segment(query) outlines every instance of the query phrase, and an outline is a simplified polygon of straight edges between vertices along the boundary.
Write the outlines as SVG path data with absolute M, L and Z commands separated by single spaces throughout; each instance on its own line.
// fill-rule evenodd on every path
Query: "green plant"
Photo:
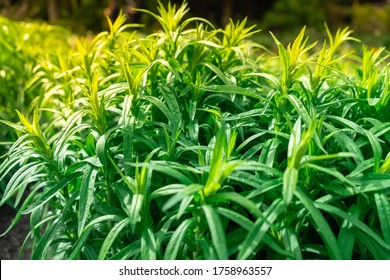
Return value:
M 71 38 L 70 33 L 62 28 L 45 24 L 29 23 L 28 22 L 16 23 L 0 16 L 0 119 L 7 121 L 15 122 L 19 119 L 15 113 L 15 109 L 23 113 L 28 113 L 32 112 L 35 106 L 44 105 L 51 94 L 45 90 L 45 96 L 43 95 L 44 89 L 30 88 L 27 82 L 35 75 L 37 64 L 48 66 L 47 73 L 54 63 L 48 61 L 60 57 L 70 50 Z M 14 130 L 0 122 L 0 155 L 4 155 L 18 137 Z M 4 178 L 0 183 L 0 194 L 4 191 L 6 183 Z M 46 78 L 50 79 L 49 74 L 45 77 L 37 77 L 42 81 Z M 6 202 L 11 205 L 16 201 L 12 199 Z
M 286 47 L 272 34 L 279 51 L 274 54 L 251 42 L 249 37 L 257 32 L 244 21 L 229 24 L 224 30 L 216 29 L 204 19 L 191 18 L 185 21 L 186 4 L 178 8 L 159 4 L 159 16 L 148 12 L 160 22 L 162 30 L 144 37 L 126 31 L 131 26 L 123 26 L 123 15 L 109 25 L 112 30 L 100 34 L 91 40 L 79 40 L 71 53 L 38 61 L 28 86 L 42 92 L 42 102 L 30 105 L 33 109 L 17 114 L 19 121 L 1 121 L 19 132 L 19 137 L 4 156 L 0 169 L 0 178 L 5 187 L 0 205 L 14 197 L 18 213 L 5 234 L 17 223 L 21 215 L 30 214 L 31 229 L 25 241 L 32 247 L 32 259 L 390 259 L 389 197 L 390 187 L 389 159 L 390 123 L 378 113 L 388 108 L 388 89 L 389 67 L 385 60 L 384 50 L 364 53 L 362 58 L 338 52 L 351 38 L 349 29 L 340 30 L 325 43 L 317 51 L 307 40 L 304 27 L 293 43 Z M 347 64 L 354 64 L 356 75 Z M 373 106 L 371 98 L 380 99 Z

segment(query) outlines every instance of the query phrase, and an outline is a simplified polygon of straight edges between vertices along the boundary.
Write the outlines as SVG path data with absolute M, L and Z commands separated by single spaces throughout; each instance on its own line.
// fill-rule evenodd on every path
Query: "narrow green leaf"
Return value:
M 344 126 L 346 126 L 350 128 L 358 133 L 362 135 L 366 135 L 365 132 L 365 131 L 362 127 L 355 123 L 345 118 L 334 115 L 326 115 L 326 118 L 334 120 Z
M 222 125 L 219 130 L 216 138 L 211 160 L 210 167 L 209 175 L 203 191 L 205 196 L 207 196 L 217 191 L 221 186 L 220 178 L 222 174 L 221 173 L 222 166 L 224 161 L 223 161 L 225 154 L 224 155 L 226 144 L 227 146 L 226 140 L 225 127 L 226 126 Z
M 281 142 L 278 138 L 274 138 L 266 141 L 263 147 L 261 154 L 259 158 L 259 162 L 264 164 L 272 168 L 274 164 L 277 154 L 277 150 Z
M 390 152 L 382 164 L 378 171 L 380 173 L 389 173 L 390 169 Z
M 377 208 L 378 215 L 380 222 L 383 236 L 386 243 L 390 245 L 390 205 L 389 198 L 383 193 L 375 193 L 374 195 L 375 201 Z
M 165 86 L 161 86 L 161 93 L 164 98 L 164 99 L 168 106 L 171 115 L 173 119 L 170 120 L 173 127 L 173 132 L 177 131 L 181 122 L 182 116 L 181 110 L 176 96 L 169 87 Z
M 13 123 L 9 121 L 4 120 L 0 120 L 0 122 L 18 131 L 22 131 L 26 132 L 26 128 L 20 125 Z
M 40 176 L 39 171 L 41 167 L 46 163 L 42 162 L 37 162 L 33 161 L 33 162 L 28 163 L 21 167 L 20 169 L 15 172 L 9 181 L 4 191 L 2 198 L 0 202 L 0 205 L 2 205 L 24 184 L 30 182 L 34 179 L 38 177 L 35 176 Z
M 248 259 L 252 255 L 256 253 L 256 249 L 263 240 L 267 232 L 274 222 L 278 217 L 284 210 L 286 206 L 283 200 L 277 198 L 268 208 L 264 213 L 263 216 L 257 219 L 252 228 L 243 242 L 242 246 L 236 259 L 243 260 Z
M 198 240 L 198 242 L 203 253 L 203 258 L 206 260 L 217 260 L 218 258 L 218 256 L 214 248 L 210 242 L 210 240 L 205 238 L 202 238 Z
M 293 105 L 297 111 L 299 115 L 303 120 L 307 127 L 310 127 L 313 121 L 313 118 L 317 116 L 310 116 L 308 112 L 302 102 L 294 95 L 289 93 L 288 98 Z M 314 141 L 319 149 L 325 153 L 326 153 L 326 151 L 323 146 L 317 132 L 315 130 L 312 135 Z
M 33 135 L 34 134 L 34 130 L 31 124 L 27 118 L 17 110 L 16 111 L 16 112 L 20 120 L 28 132 L 29 133 Z
M 177 219 L 180 219 L 183 214 L 188 210 L 191 203 L 194 198 L 194 196 L 192 195 L 190 196 L 188 196 L 184 197 L 180 204 L 179 209 L 177 215 Z
M 135 232 L 135 227 L 137 222 L 141 219 L 140 215 L 140 211 L 141 212 L 144 200 L 144 195 L 140 194 L 137 194 L 133 195 L 130 208 L 130 224 L 132 231 L 133 235 Z
M 299 117 L 295 123 L 292 131 L 290 137 L 288 145 L 288 149 L 287 156 L 289 160 L 289 162 L 296 152 L 296 151 L 301 140 L 301 118 Z
M 94 226 L 100 223 L 105 221 L 109 221 L 118 222 L 123 220 L 124 218 L 123 216 L 115 215 L 103 215 L 105 216 L 101 216 L 94 219 L 86 226 L 74 245 L 73 248 L 72 252 L 70 254 L 68 259 L 71 260 L 75 260 L 84 246 Z
M 235 171 L 239 170 L 256 171 L 264 172 L 272 176 L 281 177 L 283 173 L 277 169 L 275 168 L 269 167 L 269 166 L 262 163 L 249 160 L 245 160 L 247 161 L 243 161 L 240 165 L 236 167 Z
M 103 165 L 105 168 L 107 165 L 106 151 L 105 147 L 107 140 L 107 134 L 102 134 L 98 139 L 96 145 L 96 154 L 100 161 Z
M 295 108 L 298 113 L 299 117 L 303 120 L 308 128 L 312 120 L 312 118 L 309 114 L 303 103 L 300 101 L 298 97 L 292 94 L 289 94 L 287 97 L 288 99 Z
M 77 172 L 76 172 L 64 178 L 54 186 L 50 188 L 49 188 L 29 206 L 26 210 L 21 213 L 23 214 L 27 214 L 32 212 L 36 209 L 40 207 L 48 201 L 53 197 L 62 189 L 68 185 L 73 180 L 81 175 L 81 173 Z
M 4 178 L 18 165 L 22 165 L 25 160 L 26 159 L 22 157 L 18 157 L 17 155 L 14 155 L 14 156 L 6 158 L 5 158 L 4 162 L 0 165 L 0 174 L 2 174 L 0 177 L 0 181 L 3 181 Z M 17 143 L 18 142 L 14 143 L 17 144 Z
M 129 216 L 131 215 L 131 209 L 130 211 L 131 205 L 132 193 L 130 192 L 129 191 L 128 187 L 124 186 L 124 184 L 118 183 L 114 185 L 113 189 L 121 205 L 122 210 Z
M 282 191 L 284 202 L 285 200 L 286 205 L 289 205 L 292 200 L 295 191 L 297 187 L 298 179 L 298 175 L 299 171 L 293 167 L 287 166 L 287 167 L 283 175 L 283 187 Z
M 176 120 L 174 116 L 166 105 L 159 99 L 153 96 L 145 96 L 144 99 L 148 101 L 158 108 L 164 115 L 167 119 L 169 121 L 172 123 L 176 123 Z
M 59 230 L 62 225 L 60 218 L 57 218 L 46 230 L 44 234 L 40 240 L 35 250 L 33 250 L 31 258 L 33 260 L 43 260 L 48 252 L 48 249 L 54 238 L 56 234 Z
M 282 86 L 278 77 L 268 73 L 248 73 L 250 74 L 246 74 L 246 76 L 257 76 L 262 77 L 272 82 L 274 86 L 275 86 L 277 90 L 281 92 L 282 90 Z
M 203 185 L 194 184 L 194 185 L 187 186 L 187 187 L 173 196 L 163 205 L 162 210 L 165 211 L 166 211 L 172 207 L 180 201 L 182 201 L 185 197 L 189 196 L 193 196 L 196 193 L 203 189 Z
M 78 235 L 80 236 L 85 226 L 87 220 L 90 214 L 90 210 L 94 197 L 94 190 L 95 182 L 98 170 L 89 164 L 87 164 L 84 170 L 80 188 L 79 209 L 78 231 Z
M 146 260 L 156 260 L 156 255 L 157 251 L 156 244 L 156 239 L 154 234 L 151 228 L 147 226 L 146 226 L 142 229 L 141 248 L 141 259 Z
M 90 261 L 97 260 L 98 256 L 97 252 L 96 251 L 92 246 L 87 244 L 83 247 L 82 252 L 83 254 L 85 259 Z
M 219 193 L 212 196 L 206 201 L 211 202 L 215 202 L 213 201 L 220 202 L 234 202 L 240 205 L 251 213 L 257 218 L 262 217 L 262 214 L 258 207 L 252 201 L 247 198 L 244 197 L 238 193 L 234 192 L 222 192 L 224 193 Z
M 217 75 L 225 85 L 231 85 L 231 82 L 226 76 L 219 68 L 214 65 L 210 63 L 206 63 L 202 64 L 204 65 Z
M 121 221 L 115 224 L 115 225 L 108 234 L 105 239 L 100 249 L 100 251 L 98 257 L 99 260 L 103 260 L 107 258 L 106 257 L 112 245 L 120 232 L 131 222 L 131 218 L 126 218 Z
M 176 194 L 181 191 L 187 186 L 183 184 L 172 184 L 160 188 L 151 193 L 148 199 L 150 201 L 159 197 L 168 195 L 172 195 Z
M 339 247 L 343 256 L 345 260 L 351 260 L 352 258 L 353 251 L 355 242 L 355 232 L 353 228 L 353 226 L 348 220 L 344 220 L 341 226 L 338 236 L 338 241 Z M 349 209 L 349 213 L 355 217 L 358 218 L 359 214 L 360 211 L 358 206 L 356 205 L 352 205 Z
M 310 214 L 314 222 L 317 231 L 323 240 L 331 258 L 332 259 L 340 260 L 344 258 L 343 257 L 338 246 L 337 240 L 332 231 L 330 226 L 326 220 L 318 209 L 317 205 L 308 197 L 304 193 L 300 188 L 297 188 L 295 194 L 305 207 Z
M 350 157 L 354 157 L 355 155 L 351 153 L 345 152 L 341 152 L 339 153 L 334 154 L 330 154 L 315 156 L 308 156 L 304 157 L 302 164 L 303 166 L 306 162 L 307 163 L 315 161 L 321 161 L 325 160 L 343 158 Z
M 140 240 L 137 240 L 135 241 L 121 250 L 116 254 L 109 259 L 111 260 L 128 260 L 135 256 L 139 255 L 141 251 L 141 244 Z
M 108 158 L 110 161 L 115 170 L 116 170 L 121 177 L 123 181 L 129 189 L 129 191 L 133 194 L 137 193 L 136 187 L 134 182 L 130 180 L 130 178 L 126 176 L 125 175 L 122 171 L 118 166 L 114 160 L 109 156 L 108 157 Z
M 380 165 L 380 164 L 382 157 L 382 148 L 377 137 L 373 135 L 370 131 L 366 130 L 364 130 L 365 134 L 367 137 L 371 145 L 373 151 L 374 159 L 374 172 L 378 172 Z
M 355 234 L 357 239 L 359 243 L 362 243 L 363 248 L 367 248 L 371 255 L 367 254 L 367 253 L 363 255 L 363 258 L 373 258 L 376 260 L 390 260 L 390 254 L 388 248 L 385 248 L 379 244 L 370 236 L 361 231 L 357 231 Z
M 342 182 L 350 186 L 355 187 L 355 185 L 353 181 L 347 178 L 341 173 L 334 168 L 327 168 L 310 163 L 307 163 L 303 166 L 310 168 L 315 169 L 326 174 L 328 174 L 338 179 Z
M 203 205 L 203 207 L 202 208 L 205 214 L 208 223 L 212 241 L 213 244 L 219 259 L 222 260 L 226 260 L 229 258 L 225 237 L 225 232 L 223 228 L 222 223 L 217 213 L 211 206 L 207 205 Z
M 152 171 L 157 171 L 169 176 L 170 176 L 178 180 L 181 184 L 191 185 L 193 182 L 189 177 L 185 175 L 185 170 L 188 169 L 192 172 L 200 173 L 199 172 L 199 171 L 193 168 L 188 168 L 190 167 L 182 165 L 178 166 L 175 166 L 175 162 L 166 162 L 152 161 L 149 163 L 129 163 L 130 166 L 140 167 L 144 167 L 154 170 Z
M 123 104 L 122 116 L 123 122 L 123 162 L 131 162 L 133 157 L 133 146 L 134 130 L 135 118 L 132 116 L 131 111 L 132 102 L 133 96 L 125 96 Z M 125 170 L 124 175 L 128 175 L 130 167 L 127 165 L 125 165 Z
M 218 213 L 224 216 L 237 224 L 241 227 L 248 231 L 250 231 L 251 230 L 253 226 L 253 222 L 244 216 L 237 212 L 226 208 L 218 207 L 217 209 Z
M 362 152 L 360 148 L 354 140 L 348 135 L 347 134 L 345 129 L 339 129 L 328 123 L 324 122 L 323 125 L 328 130 L 331 132 L 325 139 L 324 142 L 332 138 L 330 137 L 334 137 L 336 141 L 332 145 L 338 144 L 343 152 L 347 152 L 347 151 L 355 155 L 354 160 L 358 165 L 364 161 L 364 157 Z
M 284 244 L 286 249 L 292 253 L 294 259 L 297 260 L 302 260 L 302 255 L 300 246 L 297 234 L 296 233 L 291 227 L 285 227 L 281 232 L 283 239 Z
M 187 232 L 190 227 L 195 223 L 193 219 L 185 219 L 175 231 L 172 236 L 168 244 L 167 245 L 164 256 L 165 261 L 166 260 L 175 260 L 177 257 L 177 255 Z
M 195 87 L 205 91 L 216 92 L 221 92 L 227 94 L 237 94 L 246 96 L 262 100 L 263 98 L 260 94 L 251 89 L 242 88 L 237 86 L 225 85 L 212 85 L 208 86 L 195 86 Z

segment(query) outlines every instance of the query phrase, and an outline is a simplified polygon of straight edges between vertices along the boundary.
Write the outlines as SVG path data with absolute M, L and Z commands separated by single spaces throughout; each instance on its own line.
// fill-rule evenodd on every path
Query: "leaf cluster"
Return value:
M 276 55 L 249 40 L 256 27 L 246 27 L 246 20 L 230 24 L 223 30 L 214 28 L 207 20 L 195 18 L 184 19 L 187 10 L 185 2 L 181 7 L 159 5 L 159 15 L 150 13 L 162 25 L 162 30 L 144 37 L 131 30 L 131 26 L 123 25 L 125 17 L 121 14 L 115 23 L 109 22 L 111 30 L 101 33 L 91 40 L 81 38 L 70 53 L 38 62 L 26 86 L 41 91 L 42 98 L 35 102 L 31 114 L 16 112 L 20 122 L 1 121 L 18 131 L 19 136 L 5 155 L 0 166 L 0 180 L 6 184 L 0 204 L 12 200 L 19 211 L 5 234 L 10 231 L 22 215 L 30 214 L 31 228 L 25 243 L 31 243 L 34 259 L 390 259 L 390 175 L 389 68 L 384 49 L 372 51 L 363 46 L 363 57 L 343 52 L 353 38 L 349 29 L 339 30 L 334 37 L 328 30 L 328 41 L 318 50 L 307 40 L 304 27 L 293 43 L 285 47 L 272 35 L 278 48 Z

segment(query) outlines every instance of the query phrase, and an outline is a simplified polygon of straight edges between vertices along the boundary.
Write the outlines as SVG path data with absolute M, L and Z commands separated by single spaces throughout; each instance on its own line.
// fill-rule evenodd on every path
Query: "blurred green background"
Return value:
M 191 8 L 189 16 L 198 16 L 206 18 L 218 26 L 224 26 L 230 18 L 236 20 L 248 17 L 249 22 L 255 24 L 264 31 L 270 30 L 280 34 L 288 40 L 289 34 L 294 37 L 295 31 L 306 24 L 313 36 L 321 35 L 324 30 L 323 25 L 325 21 L 332 30 L 346 26 L 351 27 L 366 44 L 390 46 L 390 0 L 329 0 L 325 1 L 315 0 L 188 0 L 189 7 Z M 146 32 L 157 28 L 155 21 L 147 15 L 134 11 L 132 7 L 144 8 L 152 11 L 156 10 L 158 0 L 152 0 L 21 0 L 0 0 L 0 15 L 16 20 L 39 20 L 64 26 L 74 32 L 80 34 L 95 33 L 108 28 L 105 15 L 114 17 L 121 8 L 127 13 L 129 22 L 136 22 L 145 24 Z M 267 32 L 263 32 L 258 35 L 265 45 L 272 44 Z M 174 0 L 170 2 L 179 4 L 183 2 Z M 162 4 L 169 1 L 161 0 Z

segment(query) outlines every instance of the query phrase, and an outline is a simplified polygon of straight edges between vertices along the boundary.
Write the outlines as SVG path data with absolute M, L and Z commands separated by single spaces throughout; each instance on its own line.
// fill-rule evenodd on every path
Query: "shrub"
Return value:
M 75 51 L 68 56 L 59 56 L 39 62 L 28 84 L 43 91 L 42 100 L 29 115 L 18 112 L 19 122 L 2 121 L 18 131 L 20 136 L 7 153 L 0 167 L 0 179 L 8 178 L 1 204 L 15 196 L 19 211 L 7 232 L 16 224 L 21 215 L 30 214 L 31 230 L 26 239 L 32 242 L 32 259 L 390 259 L 389 194 L 390 185 L 389 130 L 389 68 L 384 50 L 370 50 L 364 47 L 362 57 L 353 56 L 342 48 L 353 40 L 350 30 L 344 29 L 329 37 L 318 50 L 307 40 L 304 27 L 293 43 L 286 47 L 273 35 L 279 54 L 271 54 L 249 39 L 257 31 L 244 20 L 230 23 L 224 30 L 216 29 L 203 18 L 183 19 L 188 10 L 185 3 L 181 7 L 160 5 L 158 14 L 149 13 L 161 24 L 161 31 L 142 37 L 127 31 L 123 15 L 110 25 L 110 31 L 101 33 L 92 40 L 79 40 Z

